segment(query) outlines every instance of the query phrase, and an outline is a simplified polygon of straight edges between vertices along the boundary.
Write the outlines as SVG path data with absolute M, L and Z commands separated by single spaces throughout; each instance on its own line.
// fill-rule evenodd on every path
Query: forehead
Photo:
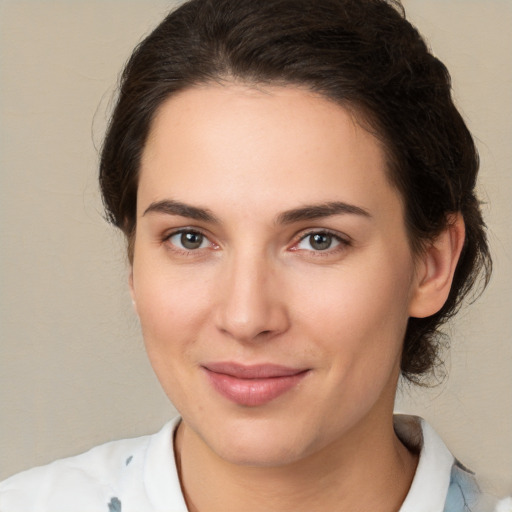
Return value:
M 190 88 L 168 99 L 157 112 L 143 154 L 139 187 L 140 209 L 148 202 L 163 199 L 168 195 L 189 201 L 225 204 L 245 197 L 245 209 L 254 204 L 271 203 L 284 209 L 294 207 L 298 203 L 309 203 L 330 200 L 350 200 L 368 206 L 398 198 L 396 190 L 388 183 L 385 153 L 380 142 L 357 122 L 352 112 L 325 98 L 302 88 L 291 86 L 258 88 L 235 84 L 217 85 Z

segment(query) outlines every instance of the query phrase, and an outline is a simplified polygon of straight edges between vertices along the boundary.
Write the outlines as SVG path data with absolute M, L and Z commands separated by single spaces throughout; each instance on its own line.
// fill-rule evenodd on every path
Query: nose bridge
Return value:
M 287 314 L 283 298 L 278 292 L 275 269 L 276 264 L 270 256 L 263 250 L 248 246 L 231 254 L 226 260 L 223 270 L 221 299 L 218 308 L 217 325 L 220 330 L 241 341 L 249 341 L 262 336 L 268 337 L 283 331 L 287 328 Z

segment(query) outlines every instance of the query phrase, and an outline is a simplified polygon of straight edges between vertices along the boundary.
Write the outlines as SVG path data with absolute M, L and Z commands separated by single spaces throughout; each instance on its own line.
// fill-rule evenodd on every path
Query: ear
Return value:
M 461 213 L 449 215 L 447 228 L 433 241 L 426 248 L 418 258 L 416 269 L 416 284 L 409 307 L 409 316 L 413 317 L 422 318 L 435 314 L 441 309 L 448 297 L 451 287 L 454 274 L 464 242 L 465 234 L 464 222 Z

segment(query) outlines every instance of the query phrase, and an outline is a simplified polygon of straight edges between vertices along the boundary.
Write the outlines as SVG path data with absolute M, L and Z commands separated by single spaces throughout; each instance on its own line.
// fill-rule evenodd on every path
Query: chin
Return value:
M 301 429 L 297 430 L 300 421 L 290 425 L 279 422 L 260 419 L 237 421 L 230 424 L 208 432 L 205 436 L 201 436 L 203 440 L 215 454 L 227 462 L 237 465 L 260 467 L 276 467 L 291 464 L 310 454 L 313 450 L 313 446 L 317 444 Z
M 231 443 L 225 447 L 219 447 L 217 454 L 225 461 L 235 465 L 255 467 L 274 467 L 285 466 L 293 463 L 302 458 L 300 451 L 297 446 L 283 446 L 283 443 L 269 442 L 267 443 L 252 443 L 248 444 L 238 443 Z

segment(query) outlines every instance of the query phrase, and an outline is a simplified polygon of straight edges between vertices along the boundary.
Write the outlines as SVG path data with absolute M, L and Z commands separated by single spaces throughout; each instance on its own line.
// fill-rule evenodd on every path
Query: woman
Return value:
M 418 383 L 435 367 L 439 326 L 455 312 L 481 271 L 488 277 L 490 262 L 481 215 L 474 191 L 478 162 L 472 138 L 451 101 L 449 75 L 394 4 L 375 1 L 198 1 L 189 2 L 173 13 L 136 49 L 124 72 L 122 86 L 103 149 L 99 178 L 109 219 L 126 233 L 131 269 L 130 287 L 150 360 L 161 384 L 181 414 L 157 435 L 103 445 L 83 455 L 15 476 L 0 486 L 3 510 L 419 510 L 485 510 L 472 474 L 457 462 L 427 423 L 412 417 L 393 417 L 393 404 L 399 375 Z

